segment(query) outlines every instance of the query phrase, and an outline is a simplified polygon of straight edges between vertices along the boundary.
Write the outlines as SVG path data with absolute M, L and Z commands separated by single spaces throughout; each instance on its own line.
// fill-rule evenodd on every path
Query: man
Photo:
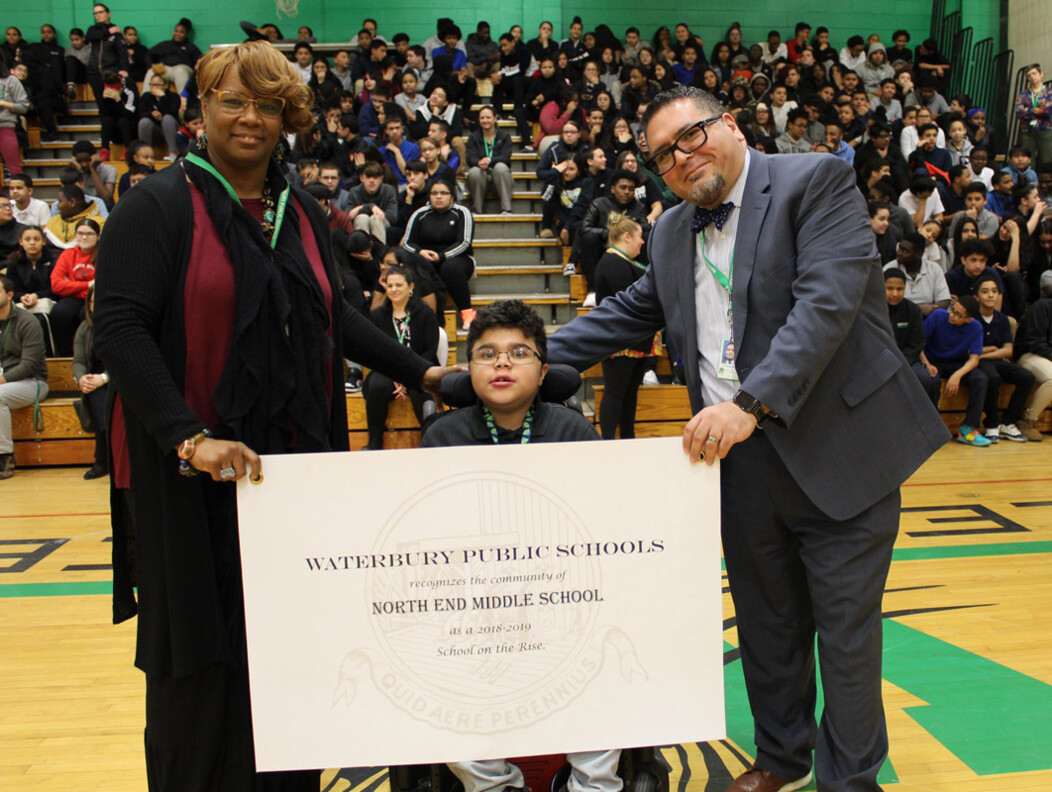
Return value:
M 137 82 L 145 81 L 147 72 L 151 64 L 151 56 L 146 47 L 139 42 L 139 35 L 137 29 L 133 26 L 126 26 L 123 31 L 125 42 L 126 65 L 129 76 Z
M 452 62 L 452 71 L 456 72 L 467 67 L 468 62 L 465 46 L 461 43 L 462 33 L 458 25 L 452 24 L 445 27 L 440 34 L 442 45 L 436 47 L 431 50 L 431 57 L 432 61 L 441 56 L 448 56 Z
M 340 49 L 333 55 L 333 64 L 330 71 L 339 82 L 343 91 L 353 92 L 352 65 L 351 55 L 348 49 Z
M 23 59 L 29 69 L 29 91 L 44 128 L 41 136 L 44 141 L 58 140 L 57 116 L 66 113 L 66 105 L 64 88 L 66 67 L 64 49 L 56 40 L 56 30 L 51 24 L 42 24 L 40 31 L 41 39 L 39 43 L 29 46 L 24 52 Z
M 354 225 L 354 229 L 368 232 L 382 244 L 387 243 L 387 228 L 398 221 L 397 193 L 394 188 L 384 183 L 383 167 L 375 162 L 369 162 L 361 169 L 361 183 L 349 191 L 348 205 L 352 206 L 348 214 Z
M 293 66 L 304 84 L 308 84 L 312 76 L 313 49 L 309 43 L 303 41 L 296 43 L 293 53 Z
M 1011 173 L 1004 171 L 999 171 L 992 177 L 993 187 L 987 194 L 986 208 L 1000 220 L 1010 216 L 1016 211 L 1012 198 L 1014 184 Z
M 51 217 L 51 213 L 47 204 L 43 201 L 32 197 L 33 185 L 32 178 L 25 174 L 17 174 L 8 178 L 8 186 L 13 207 L 14 220 L 25 226 L 38 226 L 43 227 Z
M 481 20 L 477 25 L 475 33 L 469 35 L 466 40 L 467 60 L 469 67 L 469 74 L 477 79 L 489 76 L 494 70 L 500 59 L 500 53 L 497 43 L 492 40 L 490 23 Z
M 927 123 L 918 127 L 919 145 L 909 156 L 907 162 L 908 170 L 912 173 L 920 173 L 949 182 L 949 172 L 953 166 L 953 159 L 947 150 L 938 146 L 939 127 L 933 123 Z
M 898 86 L 893 78 L 888 78 L 881 81 L 879 89 L 870 104 L 870 108 L 875 114 L 878 109 L 883 108 L 886 122 L 890 124 L 902 118 L 902 105 L 896 97 Z
M 783 154 L 794 153 L 806 153 L 810 151 L 812 143 L 807 139 L 805 134 L 809 123 L 809 116 L 808 111 L 802 108 L 796 108 L 788 112 L 785 132 L 777 138 L 775 142 L 779 153 Z
M 47 242 L 53 247 L 59 249 L 67 249 L 75 246 L 76 225 L 81 219 L 90 218 L 102 226 L 106 220 L 99 211 L 98 204 L 88 200 L 80 187 L 75 184 L 68 185 L 64 184 L 59 191 L 55 206 L 58 212 L 49 220 L 44 229 Z
M 965 193 L 971 182 L 971 173 L 965 165 L 954 165 L 949 172 L 949 185 L 940 182 L 935 182 L 943 207 L 943 215 L 942 222 L 946 225 L 950 224 L 956 216 L 966 210 Z
M 499 112 L 503 110 L 503 104 L 513 103 L 517 106 L 522 104 L 526 85 L 526 78 L 530 57 L 528 49 L 518 50 L 514 37 L 506 33 L 499 36 L 499 60 L 490 78 L 493 88 L 492 102 Z
M 786 46 L 788 59 L 792 63 L 798 63 L 803 53 L 808 46 L 808 42 L 811 32 L 811 26 L 806 22 L 801 21 L 796 24 L 794 39 L 788 42 Z
M 413 45 L 408 48 L 406 52 L 407 69 L 412 69 L 416 71 L 418 75 L 418 82 L 421 87 L 426 86 L 434 72 L 423 46 L 419 45 Z
M 420 159 L 420 150 L 416 143 L 404 138 L 404 129 L 401 119 L 397 117 L 386 118 L 385 125 L 385 130 L 387 142 L 381 152 L 387 165 L 392 169 L 399 185 L 406 185 L 405 167 L 407 162 Z
M 71 153 L 70 166 L 79 170 L 82 175 L 83 181 L 82 188 L 86 195 L 98 198 L 108 207 L 112 207 L 114 200 L 114 190 L 118 177 L 116 168 L 103 161 L 99 155 L 93 143 L 86 140 L 79 140 L 73 144 Z
M 843 139 L 843 130 L 839 123 L 827 123 L 825 126 L 825 141 L 833 155 L 845 161 L 850 165 L 854 164 L 855 149 L 848 145 Z
M 16 309 L 13 302 L 14 284 L 5 276 L 0 276 L 0 481 L 14 476 L 15 462 L 12 432 L 11 410 L 32 405 L 37 401 L 46 398 L 48 391 L 44 336 L 41 327 L 31 312 Z
M 948 229 L 947 236 L 951 239 L 955 238 L 956 230 L 967 217 L 976 221 L 980 239 L 990 239 L 997 232 L 999 224 L 998 218 L 991 212 L 985 208 L 987 197 L 987 192 L 982 182 L 973 181 L 965 188 L 964 195 L 965 210 L 955 215 Z
M 927 240 L 921 234 L 914 232 L 904 236 L 897 244 L 895 260 L 887 263 L 883 268 L 885 273 L 893 269 L 903 274 L 905 297 L 919 308 L 923 318 L 938 308 L 947 308 L 950 303 L 951 294 L 944 275 L 939 266 L 923 257 Z
M 663 214 L 649 240 L 651 265 L 639 281 L 551 337 L 550 360 L 584 367 L 663 327 L 685 360 L 684 375 L 695 415 L 686 427 L 683 444 L 691 460 L 723 458 L 721 477 L 723 541 L 757 743 L 757 762 L 731 785 L 730 792 L 769 792 L 798 789 L 810 781 L 813 750 L 820 789 L 878 790 L 876 776 L 889 750 L 881 694 L 881 600 L 899 520 L 899 485 L 949 438 L 946 429 L 896 346 L 889 325 L 883 281 L 867 214 L 851 168 L 832 157 L 769 157 L 750 150 L 732 116 L 711 96 L 694 88 L 678 88 L 661 94 L 648 108 L 644 123 L 652 165 L 684 202 Z M 819 634 L 825 708 L 815 741 L 815 631 Z M 897 432 L 881 432 L 891 414 L 900 422 Z M 725 361 L 728 342 L 737 349 L 733 362 Z M 858 460 L 865 458 L 867 475 L 858 475 Z
M 349 210 L 349 192 L 341 188 L 339 166 L 331 161 L 324 161 L 319 163 L 319 169 L 318 182 L 324 185 L 329 191 L 332 206 L 344 212 Z

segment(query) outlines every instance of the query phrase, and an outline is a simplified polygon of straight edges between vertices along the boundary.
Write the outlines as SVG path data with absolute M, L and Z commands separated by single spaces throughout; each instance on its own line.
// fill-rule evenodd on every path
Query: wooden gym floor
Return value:
M 1052 790 L 1052 435 L 1042 445 L 1005 443 L 983 450 L 952 444 L 942 449 L 904 488 L 902 525 L 885 598 L 884 687 L 892 750 L 880 778 L 887 789 L 966 792 L 1002 790 Z M 134 622 L 112 626 L 109 601 L 108 480 L 83 482 L 81 468 L 20 469 L 14 479 L 0 483 L 3 506 L 0 523 L 0 790 L 145 790 L 142 752 L 143 678 L 132 666 Z M 729 596 L 725 595 L 726 683 L 729 739 L 720 743 L 668 747 L 663 751 L 672 767 L 672 789 L 681 792 L 721 792 L 754 750 Z M 322 789 L 337 791 L 387 792 L 383 769 L 327 770 Z M 867 475 L 863 458 L 858 475 Z

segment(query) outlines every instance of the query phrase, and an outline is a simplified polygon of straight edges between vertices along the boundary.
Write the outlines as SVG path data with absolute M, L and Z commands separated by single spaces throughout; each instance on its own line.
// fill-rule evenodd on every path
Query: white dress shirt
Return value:
M 704 254 L 713 265 L 726 275 L 731 276 L 735 239 L 750 159 L 750 155 L 747 149 L 742 172 L 725 200 L 735 205 L 721 231 L 713 223 L 706 227 L 703 234 L 696 235 L 694 268 L 697 351 L 703 401 L 707 407 L 731 399 L 740 387 L 738 381 L 721 379 L 717 375 L 717 368 L 721 359 L 724 341 L 733 337 L 728 317 L 731 296 L 718 282 L 702 258 L 702 236 L 704 236 Z

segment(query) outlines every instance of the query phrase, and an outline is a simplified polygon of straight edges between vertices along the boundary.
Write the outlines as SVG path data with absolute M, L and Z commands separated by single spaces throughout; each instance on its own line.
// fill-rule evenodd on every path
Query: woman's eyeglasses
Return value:
M 248 108 L 249 104 L 255 105 L 256 110 L 262 117 L 273 118 L 280 116 L 285 105 L 285 100 L 280 97 L 268 97 L 252 98 L 235 91 L 212 89 L 217 95 L 221 109 L 231 115 L 241 114 Z

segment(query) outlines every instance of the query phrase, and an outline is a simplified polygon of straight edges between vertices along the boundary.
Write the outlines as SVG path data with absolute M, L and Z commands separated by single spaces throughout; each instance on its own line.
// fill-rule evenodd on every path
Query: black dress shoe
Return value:
M 108 472 L 106 467 L 101 465 L 96 464 L 87 470 L 83 475 L 84 480 L 91 480 L 106 476 Z

